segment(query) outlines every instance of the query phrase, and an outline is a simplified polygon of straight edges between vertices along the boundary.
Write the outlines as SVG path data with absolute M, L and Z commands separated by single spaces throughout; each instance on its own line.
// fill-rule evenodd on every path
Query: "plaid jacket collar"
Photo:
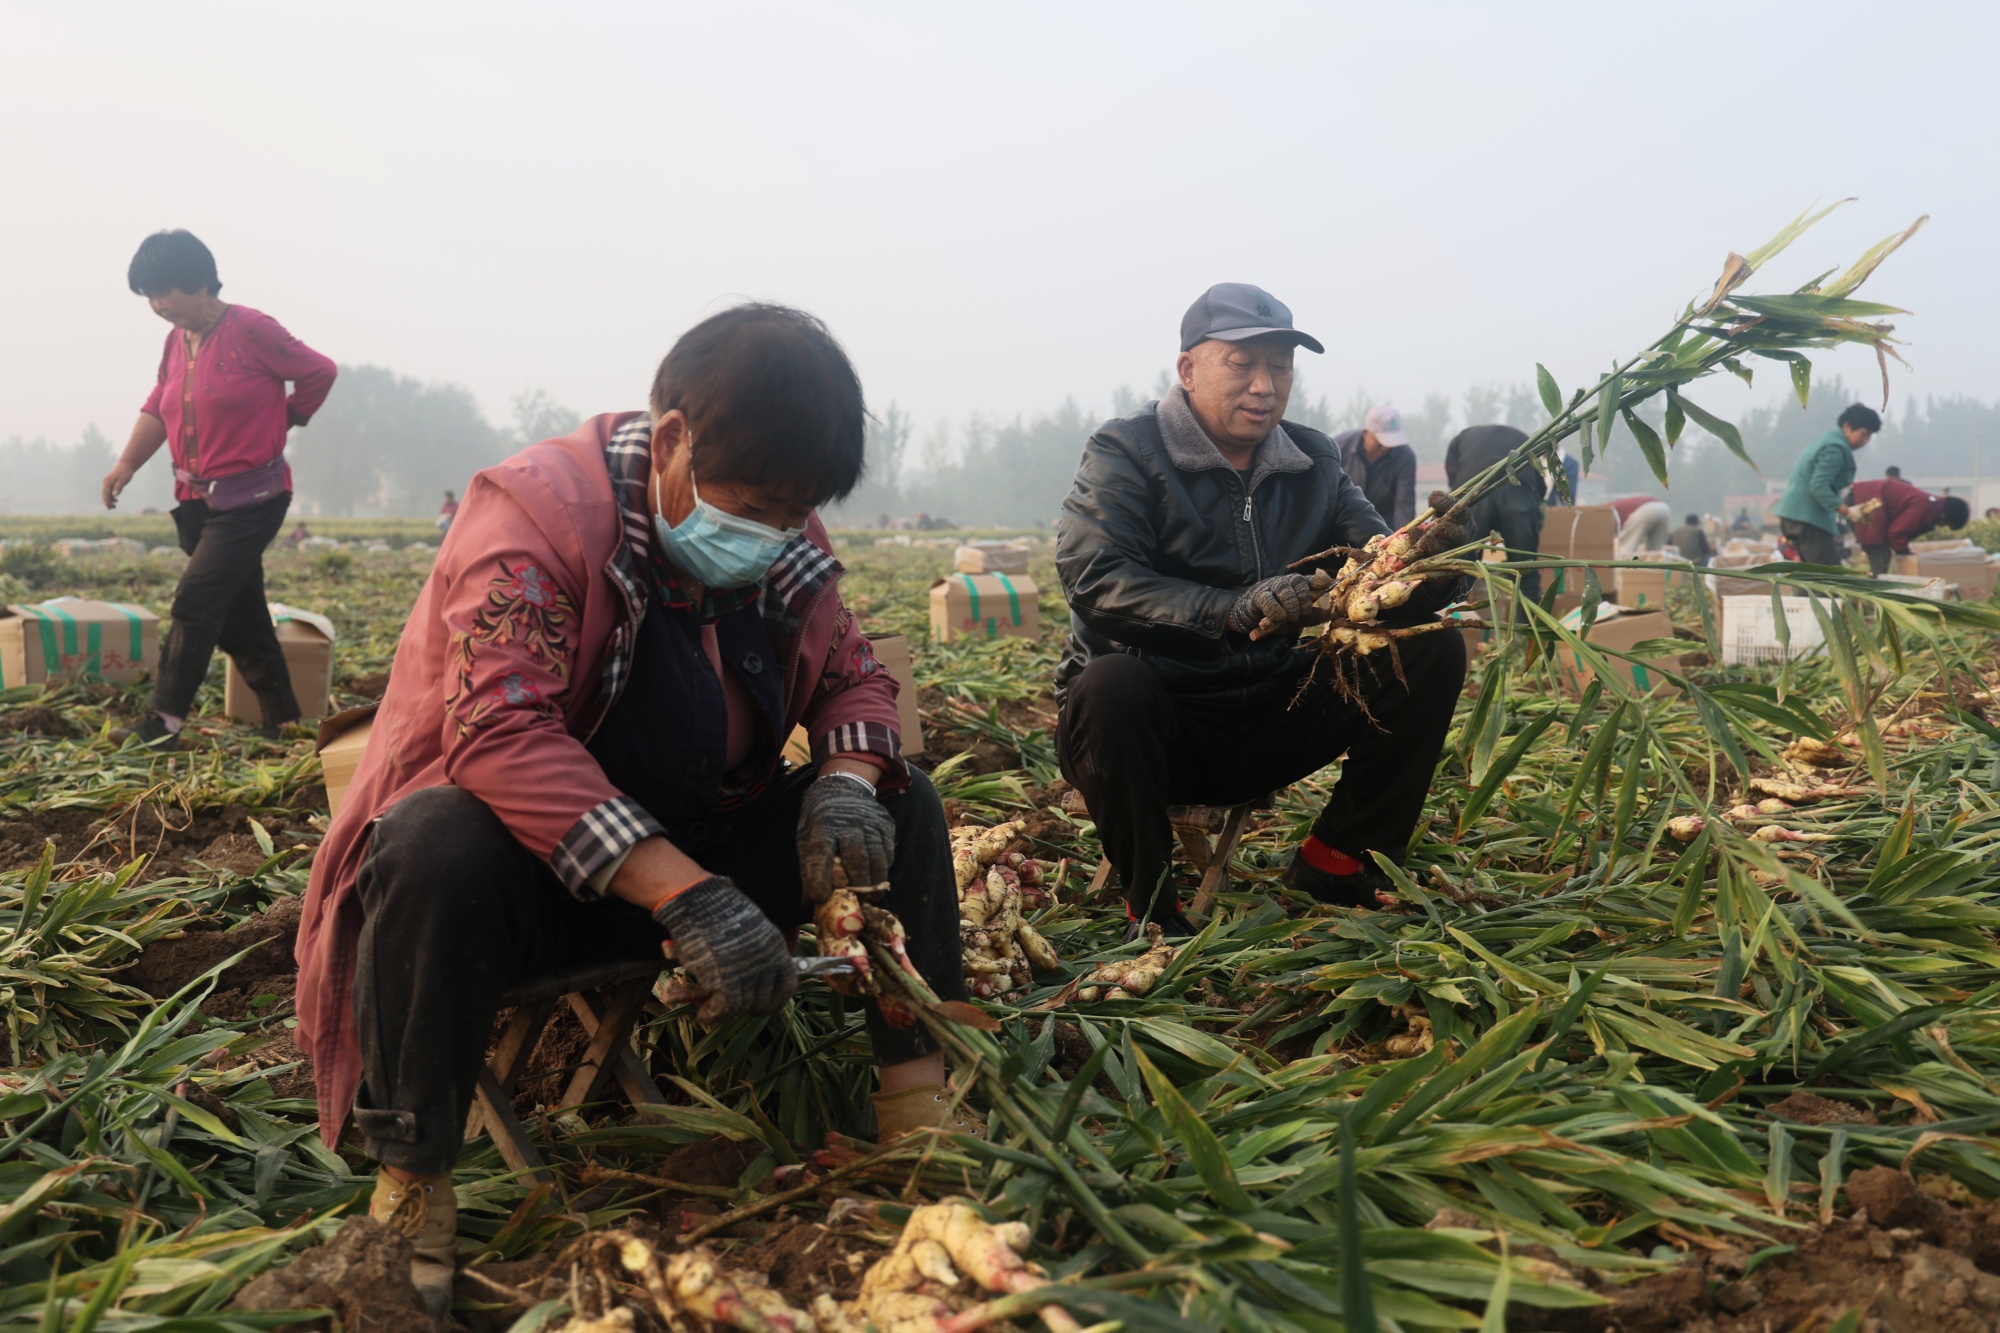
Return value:
M 611 434 L 604 448 L 606 467 L 620 511 L 625 539 L 616 549 L 606 569 L 625 601 L 628 618 L 615 633 L 605 660 L 603 698 L 591 731 L 615 702 L 629 676 L 638 622 L 643 618 L 647 599 L 656 586 L 665 605 L 695 610 L 668 566 L 664 579 L 654 573 L 661 565 L 655 551 L 647 487 L 650 474 L 651 417 L 641 412 Z M 709 619 L 757 603 L 777 650 L 788 657 L 807 611 L 822 589 L 844 571 L 832 555 L 803 535 L 788 544 L 761 583 L 741 589 L 707 593 L 702 613 Z

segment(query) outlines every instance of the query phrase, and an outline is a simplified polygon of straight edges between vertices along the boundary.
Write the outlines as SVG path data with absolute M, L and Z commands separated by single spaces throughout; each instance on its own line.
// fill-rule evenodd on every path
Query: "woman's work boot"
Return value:
M 450 1170 L 404 1182 L 381 1169 L 370 1205 L 371 1218 L 405 1235 L 413 1247 L 412 1280 L 433 1318 L 443 1319 L 451 1308 L 457 1253 L 455 1188 Z
M 935 1128 L 982 1137 L 986 1134 L 986 1125 L 982 1116 L 961 1101 L 954 1108 L 952 1097 L 942 1084 L 924 1084 L 893 1094 L 876 1093 L 872 1098 L 877 1120 L 877 1143 L 886 1145 L 917 1131 Z

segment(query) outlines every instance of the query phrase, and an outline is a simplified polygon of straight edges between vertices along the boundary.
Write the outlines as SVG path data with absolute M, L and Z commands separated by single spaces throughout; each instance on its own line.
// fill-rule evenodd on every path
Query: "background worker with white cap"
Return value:
M 1333 435 L 1333 441 L 1341 450 L 1343 469 L 1393 531 L 1415 519 L 1417 460 L 1394 404 L 1384 402 L 1368 409 L 1362 428 Z

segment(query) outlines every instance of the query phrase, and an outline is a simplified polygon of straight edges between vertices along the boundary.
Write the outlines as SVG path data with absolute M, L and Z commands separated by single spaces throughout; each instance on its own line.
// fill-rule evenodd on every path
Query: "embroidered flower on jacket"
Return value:
M 500 699 L 510 705 L 518 706 L 541 703 L 543 695 L 535 683 L 521 672 L 509 672 L 499 680 L 495 692 Z

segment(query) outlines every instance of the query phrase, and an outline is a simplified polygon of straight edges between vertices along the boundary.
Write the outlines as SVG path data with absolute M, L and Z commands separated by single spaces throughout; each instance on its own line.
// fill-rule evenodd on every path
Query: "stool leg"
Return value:
M 1228 868 L 1251 812 L 1251 805 L 1247 803 L 1232 808 L 1216 841 L 1210 862 L 1203 876 L 1191 915 L 1198 918 L 1208 914 L 1219 891 L 1227 877 Z
M 620 984 L 613 992 L 602 1011 L 594 1015 L 596 1026 L 579 1066 L 563 1096 L 562 1105 L 574 1106 L 598 1100 L 614 1072 L 617 1052 L 624 1047 L 644 1001 L 651 992 L 651 980 L 642 979 Z M 571 997 L 574 1008 L 577 997 Z
M 515 1009 L 489 1063 L 487 1071 L 490 1075 L 499 1101 L 504 1105 L 510 1102 L 555 1005 L 554 998 L 530 1002 Z M 477 1137 L 484 1125 L 481 1101 L 475 1097 L 475 1104 L 468 1118 L 465 1136 L 467 1140 Z
M 636 1109 L 651 1105 L 668 1105 L 667 1100 L 649 1073 L 644 1062 L 627 1042 L 620 1042 L 615 1055 L 611 1074 Z M 567 998 L 588 1033 L 595 1035 L 602 1020 L 603 1008 L 593 995 L 578 993 Z
M 490 1068 L 479 1070 L 472 1121 L 483 1121 L 504 1161 L 515 1171 L 528 1173 L 539 1184 L 554 1184 L 554 1178 L 545 1161 L 531 1140 Z
M 1101 858 L 1086 893 L 1087 898 L 1094 899 L 1106 888 L 1113 874 L 1113 867 L 1107 858 Z

